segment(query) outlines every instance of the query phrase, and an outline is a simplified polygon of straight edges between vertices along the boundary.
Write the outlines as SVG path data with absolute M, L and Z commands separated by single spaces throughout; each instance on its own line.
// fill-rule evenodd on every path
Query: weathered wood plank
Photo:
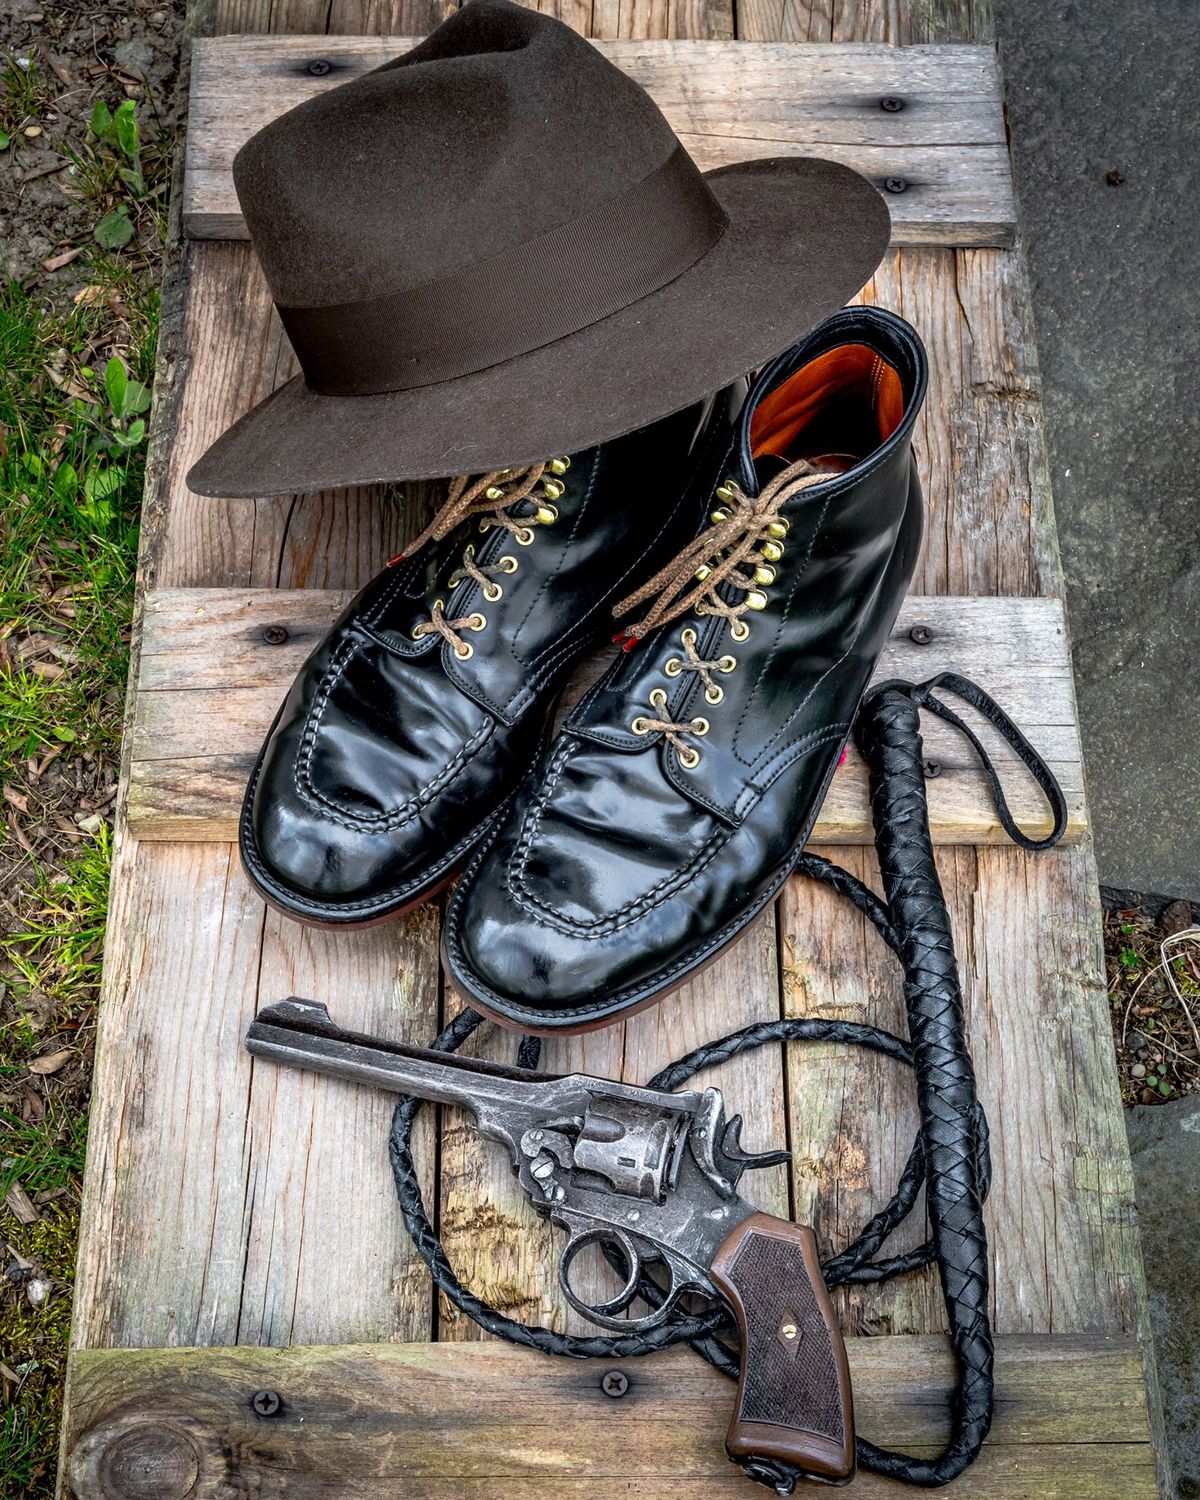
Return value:
M 603 1366 L 538 1357 L 510 1348 L 412 1344 L 388 1347 L 86 1352 L 78 1357 L 66 1495 L 80 1499 L 134 1500 L 153 1491 L 158 1500 L 210 1500 L 233 1493 L 301 1500 L 383 1496 L 528 1496 L 635 1495 L 746 1496 L 748 1483 L 723 1455 L 722 1440 L 734 1388 L 686 1350 L 622 1363 L 631 1388 L 616 1402 L 599 1389 Z M 1003 1339 L 997 1349 L 997 1408 L 991 1436 L 969 1479 L 973 1500 L 1060 1496 L 1153 1500 L 1155 1488 L 1138 1349 L 1131 1340 L 1043 1336 Z M 944 1339 L 894 1337 L 848 1341 L 860 1427 L 876 1443 L 924 1453 L 941 1442 L 953 1369 Z M 898 1495 L 905 1488 L 861 1471 L 854 1492 L 864 1496 Z M 274 1417 L 256 1415 L 249 1397 L 265 1388 L 283 1402 Z
M 437 1013 L 436 912 L 419 913 L 384 931 L 347 937 L 282 925 L 248 889 L 229 845 L 188 845 L 159 850 L 127 844 L 114 883 L 99 1056 L 93 1096 L 86 1198 L 74 1324 L 75 1346 L 308 1341 L 345 1338 L 416 1338 L 429 1336 L 432 1298 L 423 1266 L 398 1228 L 386 1143 L 391 1100 L 367 1091 L 320 1087 L 311 1078 L 253 1066 L 241 1038 L 258 1005 L 292 992 L 334 994 L 349 1024 L 425 1042 L 435 1029 Z M 433 1131 L 427 1124 L 421 1140 L 427 1182 L 432 1182 Z M 341 1206 L 345 1192 L 354 1194 L 352 1215 Z
M 753 157 L 816 154 L 843 161 L 880 186 L 902 180 L 906 188 L 887 193 L 896 244 L 1001 245 L 1012 243 L 1015 216 L 995 54 L 991 48 L 943 46 L 915 48 L 771 45 L 723 41 L 600 41 L 601 49 L 648 89 L 704 170 Z M 247 233 L 232 184 L 233 154 L 250 135 L 288 108 L 384 63 L 412 46 L 416 38 L 306 37 L 229 37 L 197 41 L 194 50 L 183 211 L 186 233 L 197 239 L 242 239 Z M 883 109 L 882 99 L 903 101 L 903 109 Z
M 260 590 L 158 590 L 147 600 L 132 747 L 128 814 L 131 830 L 142 840 L 234 840 L 242 793 L 254 758 L 296 671 L 348 599 L 346 592 Z M 1003 704 L 1050 762 L 1067 795 L 1071 812 L 1069 838 L 1080 838 L 1086 825 L 1081 766 L 1062 604 L 1053 599 L 916 597 L 907 600 L 877 675 L 920 681 L 948 667 L 978 681 Z M 945 844 L 1005 841 L 983 773 L 970 747 L 954 730 L 927 715 L 925 734 L 927 757 L 939 769 L 929 788 L 934 837 Z M 871 842 L 865 767 L 852 749 L 825 802 L 814 837 L 826 841 Z M 1018 822 L 1032 832 L 1048 831 L 1049 813 L 1041 794 L 997 733 L 981 721 L 978 726 L 1001 770 Z M 564 712 L 608 659 L 604 656 L 586 667 L 564 699 Z M 926 645 L 915 644 L 910 633 L 920 624 L 933 635 Z

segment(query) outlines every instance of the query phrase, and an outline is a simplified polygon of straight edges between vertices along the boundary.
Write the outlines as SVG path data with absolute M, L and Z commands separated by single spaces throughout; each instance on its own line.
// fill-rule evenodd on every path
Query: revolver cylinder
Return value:
M 573 1148 L 574 1168 L 602 1177 L 617 1193 L 661 1203 L 676 1184 L 691 1117 L 678 1111 L 610 1097 L 590 1102 Z

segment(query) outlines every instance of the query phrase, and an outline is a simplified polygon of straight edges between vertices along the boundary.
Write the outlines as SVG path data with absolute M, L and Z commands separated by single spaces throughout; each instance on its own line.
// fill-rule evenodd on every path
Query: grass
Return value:
M 70 190 L 87 208 L 86 246 L 71 286 L 0 284 L 0 724 L 0 1143 L 0 1198 L 13 1193 L 0 1214 L 0 1495 L 32 1499 L 52 1495 L 76 1247 L 94 1027 L 108 893 L 111 796 L 119 755 L 145 446 L 145 423 L 157 336 L 158 266 L 169 143 L 146 153 L 127 129 L 132 108 L 125 110 L 125 142 L 90 133 L 69 152 L 75 169 Z M 9 65 L 0 90 L 0 129 L 18 151 L 23 123 L 45 107 L 46 81 Z M 95 230 L 116 215 L 118 244 L 100 244 Z

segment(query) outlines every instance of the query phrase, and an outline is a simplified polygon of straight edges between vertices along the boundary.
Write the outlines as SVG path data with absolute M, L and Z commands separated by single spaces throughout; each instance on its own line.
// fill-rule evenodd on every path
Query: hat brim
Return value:
M 347 398 L 315 394 L 298 375 L 248 412 L 211 446 L 186 476 L 190 489 L 208 497 L 248 498 L 487 471 L 581 451 L 687 407 L 775 356 L 844 304 L 873 274 L 889 242 L 890 219 L 881 195 L 854 170 L 821 158 L 781 158 L 740 163 L 706 175 L 730 222 L 715 246 L 674 281 L 616 314 L 532 352 L 466 376 L 416 389 Z

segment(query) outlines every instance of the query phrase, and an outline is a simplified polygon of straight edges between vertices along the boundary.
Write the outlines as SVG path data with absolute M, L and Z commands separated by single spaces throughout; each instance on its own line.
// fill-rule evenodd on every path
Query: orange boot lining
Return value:
M 752 456 L 756 459 L 770 455 L 792 464 L 802 459 L 843 470 L 864 458 L 896 430 L 904 414 L 904 392 L 898 372 L 874 350 L 862 344 L 849 344 L 833 348 L 804 366 L 759 403 L 751 423 Z

